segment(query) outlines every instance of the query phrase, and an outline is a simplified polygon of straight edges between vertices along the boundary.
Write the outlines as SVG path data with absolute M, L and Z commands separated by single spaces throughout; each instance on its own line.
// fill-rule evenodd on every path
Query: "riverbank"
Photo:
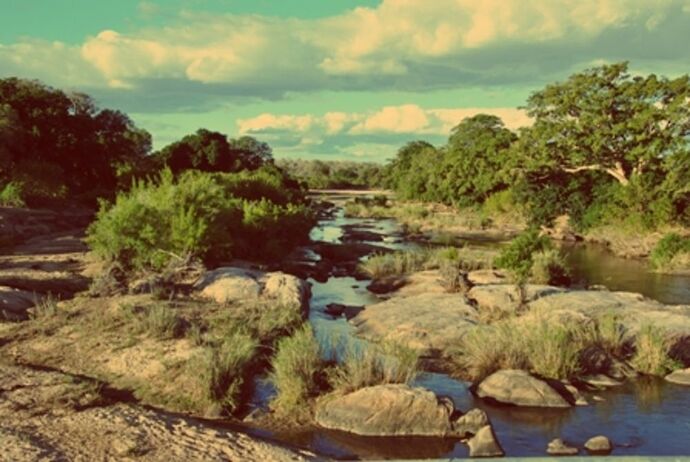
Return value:
M 520 213 L 499 207 L 489 208 L 485 210 L 467 208 L 460 210 L 443 204 L 416 202 L 397 202 L 389 193 L 387 201 L 378 202 L 355 199 L 345 205 L 345 216 L 355 218 L 393 218 L 401 223 L 408 238 L 436 244 L 457 244 L 465 240 L 505 241 L 514 237 L 526 229 L 527 223 Z M 572 242 L 586 242 L 604 246 L 615 255 L 623 258 L 643 260 L 651 266 L 650 256 L 655 248 L 664 237 L 674 233 L 680 236 L 690 236 L 690 229 L 675 227 L 644 231 L 638 227 L 634 229 L 621 225 L 599 226 L 584 233 L 578 233 L 569 225 L 567 215 L 556 219 L 552 228 L 544 228 L 542 232 L 557 241 Z M 660 273 L 686 275 L 690 274 L 690 252 L 682 251 L 654 270 Z

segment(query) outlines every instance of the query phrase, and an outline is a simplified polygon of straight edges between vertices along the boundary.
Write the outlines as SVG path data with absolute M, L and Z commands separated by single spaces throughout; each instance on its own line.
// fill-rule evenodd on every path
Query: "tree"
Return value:
M 627 186 L 633 177 L 662 162 L 666 158 L 688 149 L 688 137 L 690 133 L 690 81 L 687 75 L 672 80 L 654 75 L 630 77 L 626 62 L 594 68 L 574 75 L 564 82 L 552 84 L 530 96 L 526 108 L 529 115 L 535 119 L 534 125 L 521 133 L 519 151 L 530 169 L 540 166 L 576 173 L 586 171 L 603 171 L 622 185 Z
M 421 156 L 435 154 L 436 150 L 433 145 L 425 141 L 419 140 L 406 143 L 406 144 L 398 150 L 395 158 L 388 164 L 385 175 L 387 186 L 399 192 L 403 192 L 406 188 L 406 180 L 410 179 L 410 171 L 415 160 Z
M 444 202 L 465 205 L 472 205 L 481 203 L 493 193 L 506 187 L 506 182 L 501 173 L 506 164 L 510 146 L 516 140 L 516 135 L 505 127 L 501 119 L 495 115 L 480 114 L 465 119 L 452 130 L 446 149 L 442 167 L 438 173 L 443 176 L 441 196 Z

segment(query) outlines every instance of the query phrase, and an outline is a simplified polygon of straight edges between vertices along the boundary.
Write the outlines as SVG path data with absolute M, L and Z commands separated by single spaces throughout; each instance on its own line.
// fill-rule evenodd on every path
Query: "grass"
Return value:
M 249 364 L 254 360 L 258 346 L 257 341 L 244 332 L 237 331 L 227 336 L 221 344 L 207 346 L 203 352 L 192 359 L 189 365 L 193 373 L 197 374 L 198 383 L 202 391 L 202 395 L 208 402 L 218 404 L 231 411 L 239 407 L 240 403 L 239 399 Z
M 674 369 L 679 367 L 674 360 L 669 357 L 670 343 L 664 331 L 650 324 L 647 324 L 642 326 L 636 338 L 635 347 L 635 353 L 631 362 L 634 368 L 639 372 L 650 375 L 664 375 Z
M 444 247 L 442 248 L 428 248 L 374 255 L 360 264 L 360 269 L 374 279 L 389 276 L 400 276 L 423 270 L 438 268 L 447 263 L 453 263 L 459 268 L 465 270 L 471 270 L 485 268 L 491 268 L 495 252 L 483 249 L 460 248 L 452 247 Z
M 416 351 L 399 344 L 390 342 L 379 344 L 372 344 L 365 346 L 358 346 L 352 343 L 346 344 L 339 364 L 328 371 L 328 380 L 335 393 L 348 393 L 366 387 L 377 385 L 397 383 L 409 384 L 417 375 L 418 371 L 419 358 Z
M 294 332 L 292 336 L 281 339 L 277 345 L 277 350 L 272 362 L 272 370 L 268 378 L 276 390 L 276 395 L 271 404 L 271 408 L 280 415 L 291 415 L 295 417 L 302 415 L 308 407 L 309 398 L 317 392 L 318 388 L 317 376 L 323 368 L 323 362 L 321 358 L 321 351 L 310 325 L 306 325 Z
M 36 300 L 36 303 L 32 311 L 32 318 L 38 320 L 43 320 L 55 317 L 58 313 L 58 301 L 60 300 L 51 293 L 49 293 L 43 297 L 35 296 Z
M 570 270 L 562 254 L 558 249 L 553 248 L 537 252 L 532 256 L 533 260 L 530 276 L 530 281 L 537 284 L 562 285 L 566 285 L 570 280 Z
M 655 270 L 661 272 L 671 272 L 681 270 L 690 270 L 690 236 L 684 237 L 677 233 L 668 233 L 657 243 L 651 252 L 650 257 L 650 262 Z
M 145 310 L 143 315 L 140 319 L 144 329 L 151 336 L 158 339 L 173 339 L 181 336 L 184 330 L 184 325 L 182 320 L 178 315 L 173 308 L 164 303 L 159 303 L 149 307 Z

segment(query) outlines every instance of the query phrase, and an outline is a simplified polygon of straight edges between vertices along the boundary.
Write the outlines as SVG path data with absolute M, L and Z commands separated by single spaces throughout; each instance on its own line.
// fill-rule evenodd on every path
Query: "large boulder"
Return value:
M 457 344 L 464 334 L 475 327 L 478 317 L 476 309 L 459 294 L 439 293 L 430 293 L 404 297 L 396 297 L 377 304 L 370 305 L 350 321 L 356 326 L 356 333 L 360 336 L 377 341 L 384 340 L 395 341 L 417 350 L 424 356 L 440 356 L 443 351 Z
M 220 303 L 228 303 L 240 301 L 267 300 L 272 300 L 283 304 L 300 306 L 304 314 L 307 312 L 310 295 L 310 287 L 308 283 L 294 276 L 280 272 L 263 272 L 256 270 L 233 267 L 222 267 L 206 273 L 193 285 L 202 297 L 208 298 Z
M 455 435 L 451 419 L 454 409 L 451 401 L 447 399 L 440 399 L 432 392 L 423 388 L 397 384 L 390 384 L 364 388 L 342 396 L 328 398 L 318 404 L 315 415 L 316 423 L 322 427 L 344 431 L 361 435 L 376 436 L 435 436 L 442 437 Z
M 613 448 L 611 441 L 605 436 L 600 435 L 591 438 L 585 443 L 585 447 L 591 454 L 595 454 L 602 455 L 607 454 L 611 452 Z
M 456 419 L 453 425 L 454 431 L 458 436 L 463 437 L 470 435 L 476 435 L 481 428 L 490 424 L 488 416 L 484 410 L 476 408 L 474 408 Z
M 475 392 L 479 397 L 505 404 L 509 404 L 518 406 L 560 408 L 569 408 L 574 401 L 564 386 L 558 391 L 554 387 L 545 381 L 537 378 L 522 370 L 500 370 L 486 378 L 477 386 Z
M 0 286 L 0 320 L 17 321 L 28 319 L 28 309 L 34 306 L 36 301 L 36 296 L 32 293 L 8 287 Z

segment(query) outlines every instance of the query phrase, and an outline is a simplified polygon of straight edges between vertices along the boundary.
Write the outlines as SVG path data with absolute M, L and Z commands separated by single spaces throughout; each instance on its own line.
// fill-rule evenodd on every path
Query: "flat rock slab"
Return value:
M 571 403 L 560 393 L 545 381 L 539 379 L 522 370 L 501 370 L 484 379 L 477 387 L 476 392 L 477 396 L 486 399 L 490 399 L 500 403 L 519 406 L 534 407 L 565 408 L 571 407 Z
M 672 383 L 681 385 L 690 386 L 690 368 L 686 368 L 688 369 L 677 370 L 669 374 L 665 378 L 665 380 Z
M 465 301 L 461 294 L 431 293 L 404 297 L 395 297 L 383 302 L 367 306 L 365 310 L 351 320 L 356 327 L 356 332 L 359 336 L 377 341 L 386 340 L 398 342 L 416 350 L 426 356 L 438 357 L 447 349 L 457 344 L 464 334 L 475 327 L 478 320 L 477 310 Z
M 494 311 L 504 311 L 512 313 L 516 311 L 520 304 L 520 299 L 517 288 L 514 284 L 493 284 L 479 285 L 472 288 L 468 294 L 469 298 L 475 300 L 480 309 L 484 309 Z M 526 298 L 525 302 L 531 302 L 547 296 L 563 292 L 566 289 L 545 285 L 525 285 Z
M 368 436 L 452 436 L 453 427 L 450 419 L 454 409 L 448 400 L 439 400 L 435 394 L 427 389 L 398 384 L 390 384 L 364 388 L 345 395 L 326 399 L 318 404 L 315 416 L 316 423 L 322 427 Z

